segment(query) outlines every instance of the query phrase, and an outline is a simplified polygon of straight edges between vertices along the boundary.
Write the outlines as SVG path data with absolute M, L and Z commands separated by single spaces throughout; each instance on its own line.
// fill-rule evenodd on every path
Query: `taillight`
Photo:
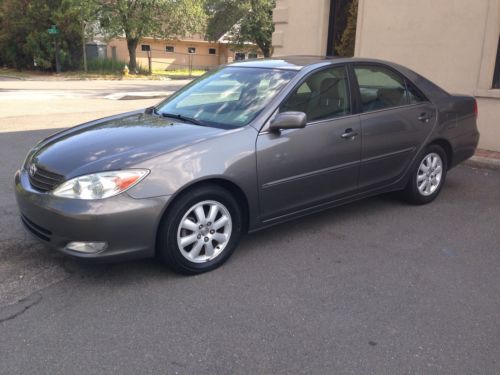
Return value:
M 477 101 L 478 100 L 474 99 L 474 103 L 473 110 L 475 116 L 478 117 L 478 108 Z

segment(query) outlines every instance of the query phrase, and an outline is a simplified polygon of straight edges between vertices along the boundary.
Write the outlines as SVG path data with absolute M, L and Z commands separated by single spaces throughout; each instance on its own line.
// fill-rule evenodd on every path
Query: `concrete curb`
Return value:
M 472 167 L 481 168 L 487 169 L 498 170 L 500 171 L 500 159 L 497 159 L 479 156 L 473 156 L 464 163 Z

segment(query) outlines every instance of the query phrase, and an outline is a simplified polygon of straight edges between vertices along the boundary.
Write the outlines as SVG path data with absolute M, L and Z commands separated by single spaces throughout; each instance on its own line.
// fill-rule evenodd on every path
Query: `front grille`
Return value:
M 60 175 L 40 167 L 41 166 L 36 166 L 33 174 L 31 168 L 29 170 L 29 180 L 31 185 L 36 189 L 40 191 L 45 192 L 52 190 L 62 182 L 64 177 Z
M 46 241 L 50 241 L 50 237 L 53 233 L 51 231 L 36 224 L 23 215 L 21 215 L 21 220 L 27 229 L 36 236 L 41 239 Z

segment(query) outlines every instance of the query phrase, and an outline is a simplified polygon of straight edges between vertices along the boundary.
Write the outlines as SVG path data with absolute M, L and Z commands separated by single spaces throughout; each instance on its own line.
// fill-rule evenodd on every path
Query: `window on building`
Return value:
M 175 52 L 174 51 L 174 46 L 166 46 L 166 52 L 171 53 Z
M 235 55 L 234 60 L 236 61 L 240 61 L 245 60 L 245 57 L 246 59 L 245 53 L 235 53 Z
M 248 59 L 256 59 L 258 57 L 257 53 L 248 53 Z
M 494 74 L 493 83 L 492 87 L 495 88 L 500 89 L 500 36 L 499 39 L 497 50 L 496 60 Z
M 209 48 L 208 53 L 211 55 L 215 55 L 216 53 L 216 49 L 214 48 Z
M 306 113 L 308 122 L 343 116 L 350 113 L 350 98 L 348 88 L 348 84 L 346 71 L 344 67 L 337 67 L 335 68 L 327 69 L 314 73 L 308 77 L 280 107 L 280 112 L 294 111 L 298 111 Z
M 188 53 L 191 54 L 195 54 L 196 52 L 196 48 L 194 47 L 188 47 Z
M 363 112 L 376 110 L 400 106 L 408 104 L 408 98 L 406 90 L 405 80 L 400 76 L 391 70 L 378 66 L 357 66 L 354 69 L 360 90 Z
M 146 44 L 142 44 L 141 46 L 141 50 L 144 51 L 149 51 L 151 50 L 150 45 Z

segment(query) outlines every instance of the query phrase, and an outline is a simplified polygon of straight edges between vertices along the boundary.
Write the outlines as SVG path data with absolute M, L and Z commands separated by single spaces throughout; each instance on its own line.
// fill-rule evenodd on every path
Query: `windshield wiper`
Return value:
M 158 112 L 163 117 L 175 118 L 180 120 L 183 121 L 189 122 L 196 125 L 201 125 L 203 124 L 199 121 L 193 118 L 185 116 L 180 114 L 175 114 Z M 158 113 L 157 111 L 154 112 Z

